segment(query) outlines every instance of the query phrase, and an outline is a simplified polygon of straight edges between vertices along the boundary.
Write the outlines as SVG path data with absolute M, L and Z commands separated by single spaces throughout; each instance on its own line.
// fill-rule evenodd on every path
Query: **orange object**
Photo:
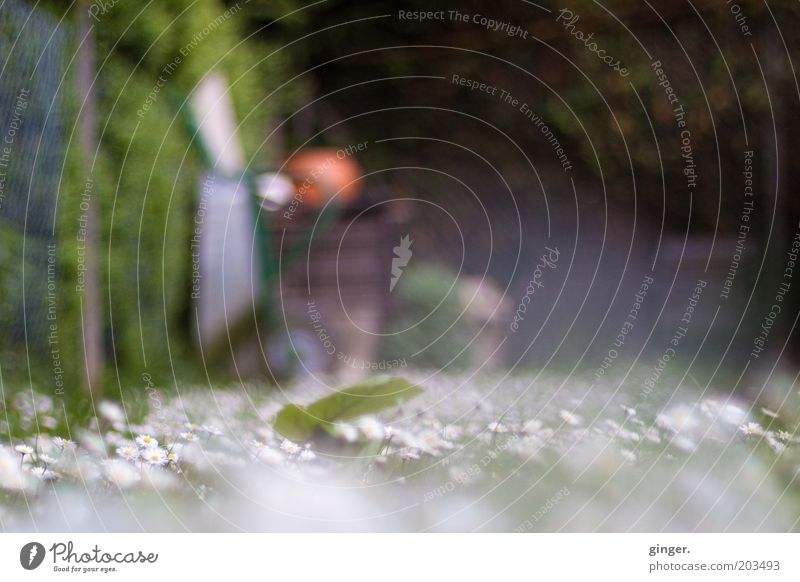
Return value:
M 284 167 L 285 172 L 289 174 L 294 182 L 299 196 L 311 207 L 320 207 L 332 197 L 342 204 L 348 204 L 356 199 L 361 189 L 361 168 L 353 157 L 354 153 L 362 150 L 355 146 L 349 146 L 345 148 L 311 148 L 300 150 L 288 159 Z

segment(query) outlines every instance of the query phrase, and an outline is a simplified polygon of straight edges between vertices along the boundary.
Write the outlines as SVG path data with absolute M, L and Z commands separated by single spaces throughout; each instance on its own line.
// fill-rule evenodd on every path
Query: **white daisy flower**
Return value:
M 157 447 L 147 449 L 141 453 L 141 458 L 152 466 L 162 466 L 168 462 L 168 454 L 164 449 Z
M 358 426 L 364 436 L 369 440 L 378 441 L 384 439 L 386 434 L 384 425 L 373 417 L 363 417 L 358 422 Z
M 335 436 L 339 437 L 348 442 L 353 442 L 357 440 L 358 436 L 358 431 L 356 427 L 352 425 L 344 423 L 340 423 L 335 425 L 333 429 Z
M 70 447 L 74 445 L 73 441 L 60 437 L 54 437 L 53 442 L 56 446 L 62 449 Z
M 436 456 L 440 454 L 439 449 L 450 449 L 454 447 L 454 445 L 448 441 L 442 439 L 437 431 L 431 430 L 426 430 L 418 435 L 417 443 L 418 447 L 426 453 Z
M 136 439 L 136 443 L 141 447 L 146 448 L 153 448 L 158 447 L 158 440 L 148 434 L 143 435 L 139 435 Z
M 647 440 L 656 444 L 661 443 L 661 438 L 659 432 L 655 427 L 650 426 L 645 429 L 644 436 Z
M 442 428 L 441 433 L 444 439 L 452 441 L 457 440 L 461 438 L 463 434 L 463 430 L 460 426 L 454 425 L 447 425 Z
M 787 447 L 785 443 L 778 441 L 771 433 L 767 435 L 766 441 L 769 447 L 778 455 L 779 455 L 785 451 Z
M 287 439 L 284 439 L 280 446 L 280 448 L 288 454 L 292 455 L 296 454 L 301 451 L 301 446 Z
M 108 460 L 104 465 L 104 472 L 107 479 L 112 483 L 122 488 L 127 488 L 132 486 L 138 482 L 141 478 L 139 471 L 132 464 L 118 460 Z
M 637 442 L 641 439 L 639 433 L 635 432 L 619 426 L 615 432 L 615 436 L 621 439 L 629 441 Z
M 487 425 L 488 430 L 495 433 L 504 433 L 508 432 L 508 428 L 500 422 L 492 422 Z
M 46 454 L 40 454 L 38 457 L 39 461 L 47 465 L 51 465 L 56 463 L 57 461 L 58 460 Z
M 190 431 L 186 432 L 181 432 L 179 435 L 180 437 L 188 442 L 196 442 L 200 439 L 199 438 L 194 432 Z
M 28 481 L 21 468 L 19 459 L 4 447 L 0 446 L 0 488 L 18 490 L 26 489 Z
M 23 457 L 31 455 L 34 453 L 34 449 L 27 445 L 17 445 L 16 447 L 15 445 L 15 450 L 22 455 L 23 455 Z
M 31 469 L 31 473 L 38 478 L 42 480 L 52 480 L 56 478 L 56 476 L 54 472 L 42 466 L 38 466 Z
M 743 407 L 734 402 L 726 402 L 722 403 L 714 399 L 705 399 L 700 406 L 700 410 L 710 419 L 730 425 L 737 426 L 744 424 L 748 421 L 748 413 Z
M 414 460 L 421 459 L 417 449 L 409 448 L 404 448 L 399 451 L 399 455 L 401 459 L 406 460 Z
M 747 436 L 760 435 L 764 435 L 764 430 L 758 423 L 754 422 L 749 422 L 744 424 L 739 427 L 739 431 Z
M 167 462 L 178 463 L 180 459 L 180 455 L 178 451 L 173 449 L 166 454 Z
M 567 424 L 571 426 L 577 426 L 581 425 L 583 421 L 582 417 L 567 410 L 563 409 L 559 411 L 560 418 Z
M 139 451 L 136 447 L 132 446 L 123 446 L 116 449 L 116 453 L 125 460 L 132 461 L 136 460 L 139 456 Z
M 694 452 L 697 448 L 697 444 L 693 440 L 688 437 L 683 435 L 677 434 L 670 441 L 670 443 L 685 452 L 690 453 Z
M 776 435 L 778 439 L 788 442 L 793 440 L 793 438 L 792 434 L 787 431 L 783 430 L 779 431 L 778 431 Z

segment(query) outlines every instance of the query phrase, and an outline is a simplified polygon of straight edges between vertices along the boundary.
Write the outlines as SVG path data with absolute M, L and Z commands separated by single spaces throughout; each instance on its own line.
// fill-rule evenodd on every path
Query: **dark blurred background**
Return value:
M 783 23 L 797 21 L 797 2 L 707 1 L 529 3 L 325 2 L 181 0 L 166 3 L 32 4 L 14 0 L 0 7 L 3 129 L 10 126 L 20 89 L 31 89 L 30 106 L 13 152 L 13 175 L 2 208 L 2 278 L 3 374 L 11 383 L 56 383 L 51 324 L 57 322 L 58 363 L 73 393 L 81 382 L 86 308 L 77 287 L 81 273 L 82 202 L 90 182 L 98 251 L 99 312 L 103 367 L 97 381 L 114 392 L 148 374 L 160 385 L 257 376 L 272 380 L 280 373 L 349 372 L 347 361 L 364 361 L 368 372 L 390 367 L 528 369 L 544 366 L 594 377 L 611 350 L 617 351 L 602 375 L 623 374 L 637 361 L 648 371 L 674 338 L 699 279 L 707 284 L 675 353 L 694 383 L 730 382 L 742 390 L 777 366 L 791 371 L 796 362 L 797 281 L 788 287 L 761 354 L 752 357 L 753 347 L 780 289 L 800 214 L 795 188 L 799 89 L 793 67 L 798 40 Z M 254 313 L 212 361 L 196 342 L 190 250 L 204 160 L 181 115 L 196 84 L 212 69 L 227 77 L 248 164 L 276 169 L 298 149 L 368 144 L 354 156 L 363 171 L 361 195 L 315 235 L 302 261 L 278 268 L 273 312 L 281 316 L 268 325 Z M 301 206 L 302 221 L 281 222 L 281 212 L 263 213 L 277 254 L 282 240 L 301 239 L 320 217 Z M 511 326 L 546 248 L 558 249 L 558 265 L 547 266 L 516 331 Z M 411 257 L 396 288 L 388 290 L 395 248 L 405 234 L 413 240 Z M 622 345 L 614 345 L 646 277 L 654 280 Z M 85 101 L 78 53 L 89 37 L 92 101 Z M 306 307 L 313 300 L 337 349 L 329 354 Z M 81 145 L 79 121 L 94 114 L 95 149 Z M 399 12 L 444 11 L 442 19 L 403 18 Z M 454 76 L 498 88 L 493 94 L 453 82 Z M 48 244 L 55 247 L 53 291 L 48 295 Z M 599 58 L 591 42 L 625 68 L 624 76 Z M 745 193 L 745 170 L 752 171 L 752 196 Z M 678 127 L 674 107 L 681 105 L 686 127 Z M 165 69 L 178 54 L 184 56 L 176 69 Z M 677 100 L 671 103 L 660 68 Z M 162 75 L 164 89 L 150 96 Z M 485 18 L 504 25 L 493 31 Z

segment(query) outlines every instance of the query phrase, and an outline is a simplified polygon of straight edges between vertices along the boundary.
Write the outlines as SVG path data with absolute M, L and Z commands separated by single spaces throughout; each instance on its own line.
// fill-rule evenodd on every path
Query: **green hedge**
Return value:
M 269 129 L 303 89 L 294 85 L 263 104 L 259 101 L 288 77 L 292 67 L 286 50 L 265 58 L 278 47 L 265 44 L 265 34 L 245 40 L 244 29 L 252 4 L 232 4 L 230 9 L 217 0 L 151 2 L 144 11 L 140 3 L 118 2 L 95 22 L 99 153 L 91 179 L 101 224 L 102 294 L 107 358 L 106 383 L 109 395 L 131 384 L 142 385 L 142 375 L 147 372 L 157 386 L 169 386 L 178 381 L 198 380 L 205 377 L 192 344 L 189 306 L 191 265 L 189 249 L 198 184 L 204 168 L 179 110 L 181 103 L 204 74 L 214 68 L 229 78 L 238 119 L 250 113 L 241 130 L 246 151 L 264 165 L 278 153 L 260 145 Z M 80 382 L 81 351 L 79 294 L 74 290 L 78 279 L 78 230 L 81 213 L 80 202 L 90 174 L 81 157 L 76 131 L 68 147 L 68 172 L 61 188 L 58 208 L 60 285 L 59 320 L 70 385 Z M 160 75 L 166 80 L 155 97 L 150 96 Z M 77 103 L 72 93 L 70 127 L 74 124 Z

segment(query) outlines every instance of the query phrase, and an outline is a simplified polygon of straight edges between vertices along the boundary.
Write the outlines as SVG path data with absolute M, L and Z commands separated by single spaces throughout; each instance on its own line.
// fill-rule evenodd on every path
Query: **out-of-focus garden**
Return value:
M 687 2 L 469 3 L 222 0 L 32 2 L 5 0 L 0 15 L 0 530 L 237 531 L 287 530 L 452 531 L 794 531 L 800 519 L 800 388 L 796 385 L 800 209 L 793 153 L 798 147 L 796 2 Z

